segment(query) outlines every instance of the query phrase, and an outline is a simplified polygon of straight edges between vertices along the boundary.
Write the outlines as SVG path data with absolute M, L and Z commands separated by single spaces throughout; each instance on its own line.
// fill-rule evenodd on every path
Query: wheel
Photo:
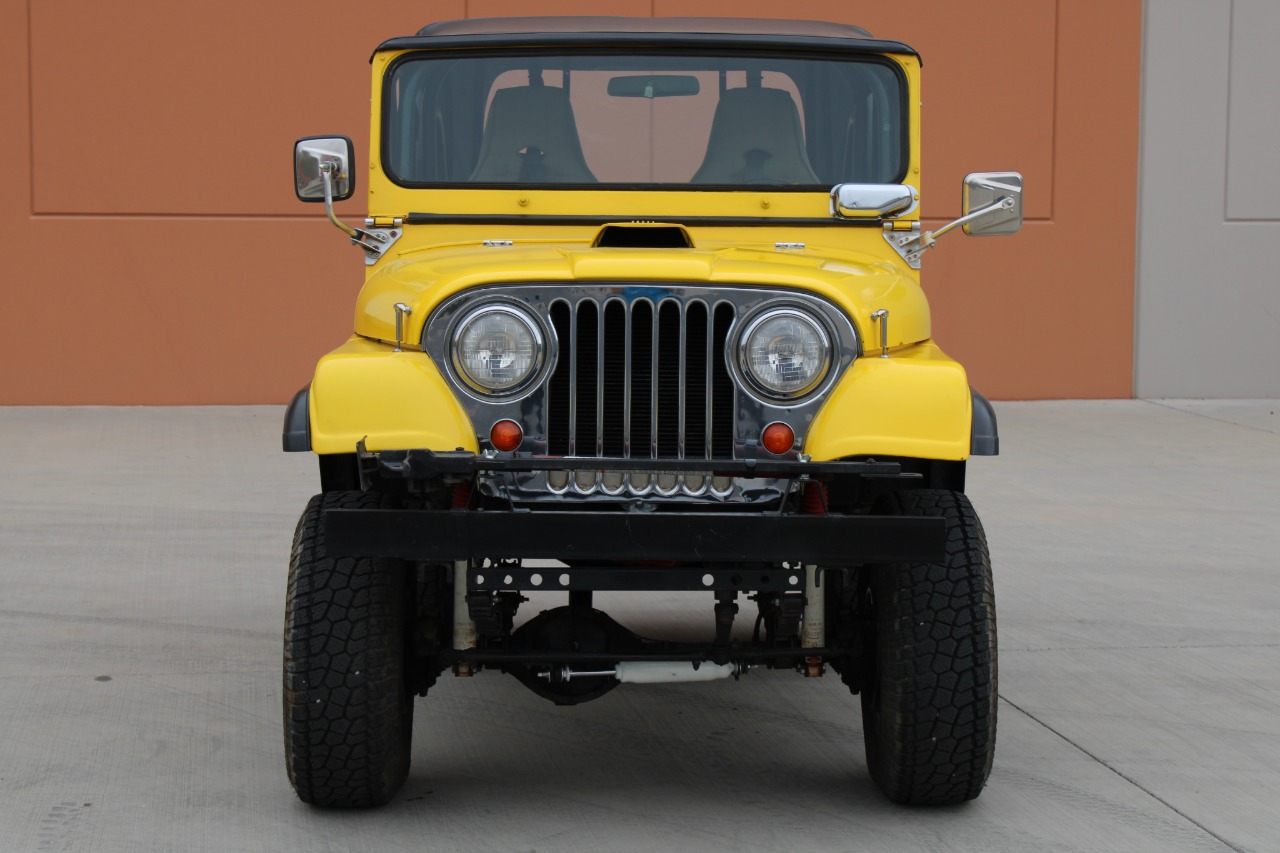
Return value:
M 996 620 L 989 555 L 982 526 L 968 499 L 961 493 L 937 490 L 902 491 L 887 498 L 880 511 L 909 516 L 933 516 L 947 519 L 946 557 L 941 563 L 887 564 L 861 570 L 856 591 L 870 624 L 870 672 L 865 675 L 861 699 L 867 760 L 872 779 L 892 801 L 905 804 L 936 805 L 962 802 L 979 796 L 991 770 L 995 743 L 997 689 Z
M 412 607 L 412 573 L 399 561 L 390 559 L 331 557 L 326 554 L 321 518 L 324 510 L 336 508 L 375 508 L 393 505 L 388 497 L 372 492 L 331 492 L 312 497 L 298 524 L 292 548 L 285 619 L 283 693 L 285 755 L 289 779 L 303 802 L 323 807 L 360 808 L 385 804 L 406 779 L 410 758 L 413 693 L 408 683 L 406 626 L 408 610 Z

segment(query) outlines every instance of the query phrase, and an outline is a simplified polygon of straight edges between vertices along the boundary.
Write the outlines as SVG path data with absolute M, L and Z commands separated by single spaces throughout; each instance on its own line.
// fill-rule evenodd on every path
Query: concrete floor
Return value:
M 805 680 L 788 673 L 753 672 L 737 683 L 620 688 L 596 703 L 563 710 L 537 698 L 507 676 L 448 679 L 417 705 L 413 771 L 401 795 L 384 810 L 336 814 L 303 807 L 288 786 L 282 761 L 279 660 L 287 552 L 297 514 L 316 486 L 313 456 L 279 453 L 280 408 L 94 409 L 0 409 L 0 673 L 0 851 L 399 851 L 1280 850 L 1280 402 L 1110 401 L 999 404 L 1003 456 L 970 466 L 970 492 L 984 519 L 994 555 L 1000 624 L 1000 723 L 995 769 L 982 798 L 964 807 L 911 811 L 883 801 L 866 776 L 857 701 L 833 678 Z M 710 603 L 619 595 L 618 612 L 639 631 L 710 622 Z

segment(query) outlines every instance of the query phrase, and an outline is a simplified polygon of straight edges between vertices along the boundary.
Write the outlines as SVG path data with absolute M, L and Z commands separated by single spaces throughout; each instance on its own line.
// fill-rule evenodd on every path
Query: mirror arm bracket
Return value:
M 1001 209 L 1012 209 L 1016 201 L 1010 196 L 1002 196 L 992 203 L 948 223 L 935 231 L 920 231 L 918 223 L 913 223 L 911 232 L 892 231 L 892 223 L 885 223 L 884 237 L 912 269 L 920 269 L 920 258 L 925 251 L 935 246 L 939 237 L 955 228 L 982 216 Z
M 320 164 L 320 171 L 325 193 L 325 209 L 329 220 L 349 237 L 352 243 L 365 251 L 365 261 L 367 266 L 376 263 L 391 245 L 398 239 L 402 232 L 400 228 L 386 229 L 361 229 L 353 228 L 342 222 L 336 215 L 333 204 L 333 174 L 339 166 L 335 161 L 325 161 Z
M 885 222 L 882 233 L 883 237 L 911 269 L 920 270 L 920 257 L 923 250 L 913 247 L 920 239 L 920 222 L 911 222 L 911 231 L 899 230 L 894 230 L 894 222 Z

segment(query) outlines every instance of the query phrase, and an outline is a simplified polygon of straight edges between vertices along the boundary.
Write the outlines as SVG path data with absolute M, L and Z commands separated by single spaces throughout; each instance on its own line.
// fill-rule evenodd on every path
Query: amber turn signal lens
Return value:
M 521 427 L 512 420 L 503 420 L 494 424 L 491 429 L 490 438 L 493 447 L 500 451 L 514 451 L 520 446 L 523 436 Z
M 765 428 L 762 435 L 762 443 L 767 450 L 774 454 L 782 454 L 792 449 L 796 435 L 790 426 L 776 421 Z

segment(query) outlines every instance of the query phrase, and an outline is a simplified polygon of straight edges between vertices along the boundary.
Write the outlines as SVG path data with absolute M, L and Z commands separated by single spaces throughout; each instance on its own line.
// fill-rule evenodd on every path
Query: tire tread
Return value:
M 891 495 L 889 511 L 908 516 L 933 516 L 947 518 L 946 555 L 941 563 L 894 564 L 875 567 L 871 583 L 876 600 L 877 690 L 863 690 L 863 711 L 868 763 L 873 777 L 888 797 L 898 803 L 936 805 L 962 802 L 978 797 L 990 773 L 994 752 L 997 703 L 996 621 L 990 560 L 984 530 L 969 500 L 961 493 L 938 490 L 916 490 Z
M 408 773 L 413 702 L 404 685 L 406 570 L 394 560 L 327 556 L 321 515 L 329 508 L 375 508 L 390 505 L 387 497 L 373 492 L 330 492 L 313 497 L 299 520 L 291 553 L 284 638 L 283 706 L 285 755 L 289 778 L 300 799 L 312 805 L 335 808 L 363 808 L 387 803 L 403 783 Z

